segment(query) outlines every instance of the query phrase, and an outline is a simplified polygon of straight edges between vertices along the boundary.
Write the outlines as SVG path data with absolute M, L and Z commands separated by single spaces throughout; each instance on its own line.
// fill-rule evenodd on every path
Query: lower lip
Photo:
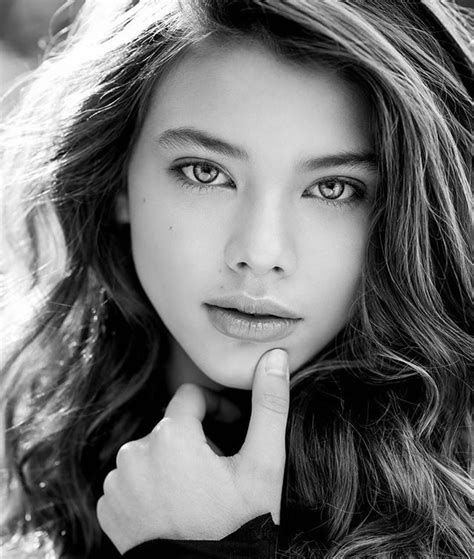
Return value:
M 205 304 L 206 309 L 211 322 L 216 329 L 222 333 L 230 337 L 245 340 L 262 342 L 275 341 L 286 337 L 292 333 L 301 319 L 273 318 L 251 318 L 250 316 L 238 311 Z

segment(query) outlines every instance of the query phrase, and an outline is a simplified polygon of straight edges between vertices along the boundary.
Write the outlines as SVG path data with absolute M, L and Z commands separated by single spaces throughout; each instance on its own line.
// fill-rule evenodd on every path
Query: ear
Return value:
M 126 190 L 121 190 L 118 194 L 116 198 L 115 205 L 115 215 L 117 223 L 122 224 L 126 224 L 130 223 L 129 205 L 128 196 Z

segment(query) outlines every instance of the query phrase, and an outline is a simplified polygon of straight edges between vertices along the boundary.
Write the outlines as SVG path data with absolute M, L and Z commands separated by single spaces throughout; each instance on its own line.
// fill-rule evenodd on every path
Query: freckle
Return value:
M 170 232 L 171 231 L 173 230 L 173 226 L 170 225 L 169 228 Z
M 146 203 L 146 197 L 143 197 L 142 199 L 142 203 Z

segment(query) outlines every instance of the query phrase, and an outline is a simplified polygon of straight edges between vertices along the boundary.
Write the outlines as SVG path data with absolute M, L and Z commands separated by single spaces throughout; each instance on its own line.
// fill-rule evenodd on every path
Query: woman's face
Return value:
M 292 372 L 316 355 L 343 328 L 357 295 L 367 238 L 369 209 L 376 185 L 369 106 L 361 90 L 326 70 L 309 70 L 280 60 L 263 47 L 251 44 L 244 46 L 201 46 L 182 60 L 157 86 L 147 115 L 132 154 L 128 175 L 128 197 L 125 220 L 130 220 L 134 263 L 143 288 L 176 342 L 199 370 L 212 380 L 227 387 L 250 388 L 257 361 L 266 350 L 276 347 L 288 350 Z M 244 296 L 255 300 L 266 299 L 281 305 L 300 320 L 288 321 L 260 317 L 250 318 L 221 308 L 242 306 Z M 278 315 L 280 310 L 252 307 L 242 309 Z

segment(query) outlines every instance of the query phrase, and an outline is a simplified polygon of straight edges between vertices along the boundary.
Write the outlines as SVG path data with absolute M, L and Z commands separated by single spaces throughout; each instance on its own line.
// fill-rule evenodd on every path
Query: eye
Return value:
M 222 171 L 218 166 L 206 161 L 188 161 L 174 165 L 171 169 L 183 183 L 186 186 L 193 188 L 207 188 L 219 186 L 234 186 L 234 184 L 227 174 Z
M 348 203 L 364 197 L 364 189 L 363 184 L 353 179 L 348 179 L 341 177 L 333 177 L 329 178 L 323 179 L 315 183 L 308 189 L 311 193 L 309 197 L 318 198 L 327 203 L 339 204 Z
M 209 163 L 204 162 L 191 165 L 192 166 L 182 168 L 183 171 L 188 178 L 191 178 L 203 183 L 207 184 L 212 182 L 219 176 L 220 172 L 217 168 L 210 165 Z M 189 177 L 184 169 L 191 169 L 193 177 Z

